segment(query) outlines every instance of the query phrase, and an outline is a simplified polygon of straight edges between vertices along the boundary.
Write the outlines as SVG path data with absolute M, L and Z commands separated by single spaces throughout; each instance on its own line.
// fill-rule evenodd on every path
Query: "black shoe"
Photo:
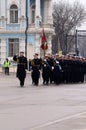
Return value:
M 23 87 L 25 85 L 21 84 L 20 87 Z
M 38 86 L 38 82 L 35 82 L 34 85 Z
M 20 81 L 20 86 L 23 87 L 25 85 L 21 82 Z
M 37 86 L 38 86 L 38 83 L 33 84 Z
M 50 84 L 52 84 L 52 81 L 50 81 Z
M 48 85 L 48 82 L 46 82 L 46 85 Z
M 43 81 L 44 86 L 45 85 L 45 81 Z

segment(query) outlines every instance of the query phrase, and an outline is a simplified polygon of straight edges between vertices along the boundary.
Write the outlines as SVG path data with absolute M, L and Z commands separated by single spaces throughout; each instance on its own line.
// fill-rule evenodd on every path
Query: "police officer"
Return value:
M 9 75 L 9 68 L 11 63 L 10 62 L 8 58 L 6 58 L 6 61 L 4 61 L 5 75 Z
M 18 56 L 19 55 L 15 55 L 13 58 L 13 60 L 17 62 L 17 74 L 16 75 L 20 82 L 20 86 L 23 87 L 24 85 L 25 80 L 26 76 L 26 69 L 28 69 L 27 64 L 27 59 L 24 55 L 24 51 L 20 51 L 20 55 Z
M 36 53 L 35 52 L 34 57 L 31 61 L 30 65 L 32 66 L 30 67 L 32 72 L 31 71 L 32 84 L 37 85 L 39 84 L 40 71 L 41 67 L 41 60 L 42 59 L 38 58 L 38 53 Z

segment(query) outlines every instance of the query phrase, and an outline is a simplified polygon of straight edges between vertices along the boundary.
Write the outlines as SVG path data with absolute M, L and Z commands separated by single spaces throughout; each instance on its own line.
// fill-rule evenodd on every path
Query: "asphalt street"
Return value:
M 27 74 L 27 77 L 25 81 L 25 85 L 23 89 L 19 86 L 19 82 L 17 78 L 16 79 L 16 74 L 11 74 L 8 76 L 3 75 L 5 74 L 0 74 L 0 130 L 86 130 L 86 84 L 68 84 L 52 85 L 46 86 L 42 85 L 42 80 L 40 77 L 40 81 L 39 86 L 32 86 L 31 81 L 30 74 Z

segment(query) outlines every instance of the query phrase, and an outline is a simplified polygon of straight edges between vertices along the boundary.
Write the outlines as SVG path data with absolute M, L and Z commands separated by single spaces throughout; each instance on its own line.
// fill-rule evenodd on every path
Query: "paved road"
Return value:
M 86 130 L 86 84 L 71 84 L 73 85 L 68 84 L 63 85 L 63 84 L 56 86 L 55 85 L 45 86 L 42 85 L 41 78 L 40 80 L 40 84 L 38 87 L 34 86 L 31 85 L 31 79 L 29 74 L 27 74 L 27 76 L 24 89 L 19 86 L 19 82 L 16 78 L 15 74 L 12 74 L 8 76 L 3 75 L 5 74 L 0 74 L 0 130 Z

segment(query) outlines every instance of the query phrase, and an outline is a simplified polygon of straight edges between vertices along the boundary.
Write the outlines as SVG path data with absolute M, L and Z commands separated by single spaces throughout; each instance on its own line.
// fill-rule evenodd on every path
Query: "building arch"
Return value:
M 10 2 L 12 3 L 9 3 L 8 9 L 10 9 L 11 5 L 17 5 L 18 9 L 19 7 L 18 2 L 14 1 Z

